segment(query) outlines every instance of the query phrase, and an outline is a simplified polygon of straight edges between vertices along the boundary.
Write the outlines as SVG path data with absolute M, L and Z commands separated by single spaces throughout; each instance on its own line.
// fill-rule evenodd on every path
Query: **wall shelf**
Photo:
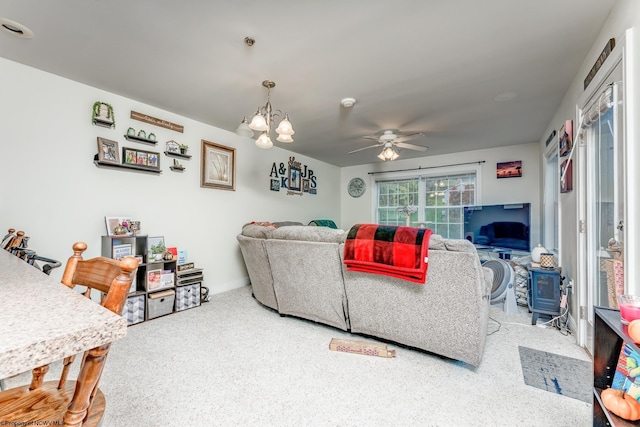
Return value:
M 129 135 L 125 134 L 124 136 L 126 140 L 137 142 L 144 143 L 152 145 L 156 145 L 157 144 L 157 140 L 153 140 L 146 138 L 140 137 L 133 135 Z
M 173 171 L 177 171 L 181 172 L 185 170 L 185 168 L 184 167 L 170 166 L 170 169 Z
M 158 174 L 162 173 L 162 169 L 151 167 L 139 165 L 125 164 L 118 164 L 105 161 L 98 160 L 98 155 L 96 154 L 94 158 L 94 164 L 98 167 L 103 167 L 121 169 L 133 170 L 145 172 Z
M 173 157 L 186 159 L 190 159 L 192 156 L 187 154 L 177 153 L 179 152 L 163 151 L 165 152 L 163 153 L 169 157 Z

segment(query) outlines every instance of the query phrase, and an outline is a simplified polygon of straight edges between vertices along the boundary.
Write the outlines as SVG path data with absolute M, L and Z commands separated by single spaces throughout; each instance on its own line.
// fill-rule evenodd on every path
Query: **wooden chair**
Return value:
M 46 421 L 56 425 L 75 426 L 97 426 L 101 420 L 105 407 L 105 397 L 97 387 L 110 347 L 110 343 L 85 351 L 77 381 L 67 381 L 68 369 L 75 356 L 65 358 L 62 374 L 59 381 L 42 382 L 49 367 L 45 366 L 33 370 L 33 378 L 31 384 L 14 388 L 0 392 L 0 420 L 24 423 Z M 73 244 L 74 254 L 68 259 L 61 282 L 72 289 L 76 285 L 88 287 L 84 295 L 88 297 L 93 288 L 103 293 L 101 305 L 119 315 L 123 309 L 133 276 L 136 272 L 139 261 L 133 257 L 127 257 L 119 261 L 103 257 L 98 257 L 84 261 L 81 256 L 88 246 L 83 241 Z

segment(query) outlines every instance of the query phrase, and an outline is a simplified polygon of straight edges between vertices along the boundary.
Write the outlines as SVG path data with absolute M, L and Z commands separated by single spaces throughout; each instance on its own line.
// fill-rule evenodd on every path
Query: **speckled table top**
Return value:
M 79 353 L 125 336 L 127 331 L 126 320 L 121 316 L 115 314 L 67 287 L 20 259 L 0 249 L 0 379 L 41 366 L 70 355 Z

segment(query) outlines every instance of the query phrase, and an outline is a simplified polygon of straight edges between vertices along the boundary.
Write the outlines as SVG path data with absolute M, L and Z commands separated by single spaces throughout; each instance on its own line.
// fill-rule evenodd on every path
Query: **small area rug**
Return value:
M 523 375 L 525 384 L 530 386 L 583 401 L 587 403 L 592 403 L 593 397 L 593 370 L 591 362 L 525 347 L 519 346 L 519 351 Z

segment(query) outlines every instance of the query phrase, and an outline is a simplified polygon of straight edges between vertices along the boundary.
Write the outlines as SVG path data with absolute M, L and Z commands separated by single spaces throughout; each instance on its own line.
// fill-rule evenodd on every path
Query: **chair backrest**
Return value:
M 63 284 L 71 288 L 77 285 L 88 287 L 85 295 L 89 296 L 90 290 L 95 289 L 103 293 L 102 305 L 117 314 L 121 314 L 129 291 L 133 276 L 137 270 L 139 261 L 133 257 L 126 257 L 119 261 L 104 257 L 97 257 L 87 260 L 82 260 L 82 254 L 87 248 L 86 242 L 78 242 L 73 245 L 74 254 L 68 260 L 61 280 Z

